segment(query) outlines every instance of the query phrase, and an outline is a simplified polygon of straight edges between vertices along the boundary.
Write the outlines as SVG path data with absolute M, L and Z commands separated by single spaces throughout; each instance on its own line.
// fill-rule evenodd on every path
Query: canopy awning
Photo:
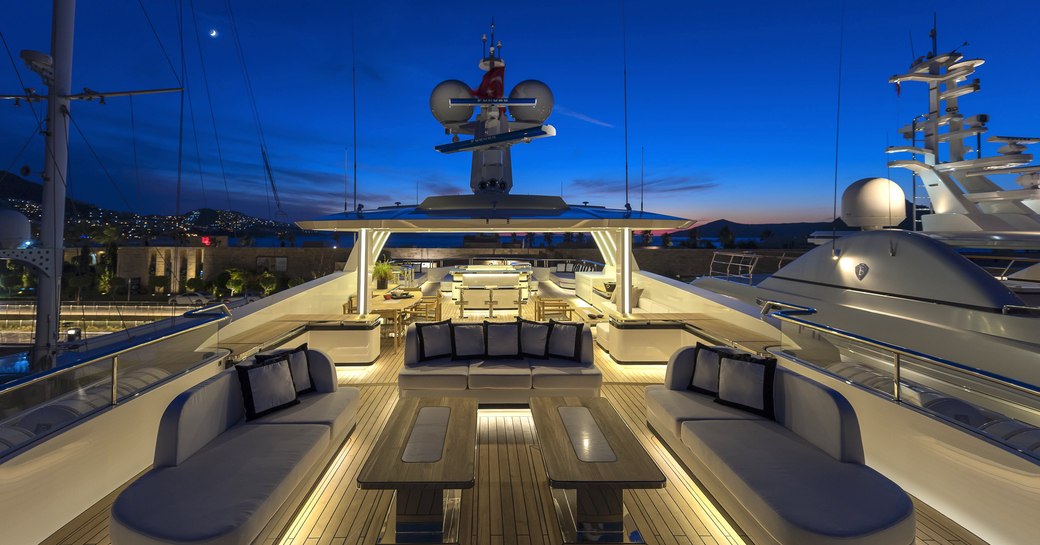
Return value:
M 297 221 L 302 229 L 318 230 L 351 231 L 363 229 L 379 229 L 397 232 L 551 232 L 584 231 L 627 228 L 635 230 L 659 230 L 686 229 L 695 224 L 693 220 L 660 214 L 609 208 L 600 206 L 566 204 L 561 197 L 486 193 L 482 194 L 429 197 L 418 205 L 389 206 L 357 212 L 344 212 L 311 220 Z

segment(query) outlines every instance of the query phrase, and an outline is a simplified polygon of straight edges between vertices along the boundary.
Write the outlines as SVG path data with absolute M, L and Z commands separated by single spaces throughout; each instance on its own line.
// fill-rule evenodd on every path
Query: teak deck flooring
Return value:
M 358 489 L 356 479 L 398 400 L 396 381 L 397 371 L 403 364 L 403 343 L 383 338 L 382 354 L 373 365 L 339 368 L 340 383 L 361 389 L 361 404 L 357 417 L 357 426 L 279 537 L 261 540 L 262 545 L 350 545 L 375 543 L 391 503 L 392 491 Z M 562 540 L 529 410 L 481 410 L 478 418 L 477 475 L 475 488 L 463 492 L 460 535 L 461 544 L 494 545 L 560 545 Z M 664 489 L 627 491 L 623 502 L 647 543 L 674 545 L 729 545 L 751 544 L 743 533 L 734 526 L 646 425 L 643 386 L 664 381 L 664 365 L 618 365 L 596 345 L 595 361 L 605 376 L 602 395 L 610 401 L 669 481 Z M 108 512 L 117 490 L 46 540 L 45 545 L 110 545 L 108 533 Z M 976 545 L 984 543 L 927 506 L 917 504 L 917 545 Z M 456 308 L 445 302 L 445 318 L 457 314 Z M 523 314 L 532 312 L 529 304 Z

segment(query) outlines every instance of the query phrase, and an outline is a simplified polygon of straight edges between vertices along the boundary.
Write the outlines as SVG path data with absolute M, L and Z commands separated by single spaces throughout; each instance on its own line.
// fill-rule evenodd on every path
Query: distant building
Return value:
M 126 279 L 132 288 L 139 286 L 143 289 L 150 287 L 154 277 L 169 277 L 169 291 L 173 293 L 185 291 L 184 283 L 191 278 L 201 278 L 208 283 L 214 281 L 218 275 L 230 268 L 256 273 L 268 271 L 280 276 L 310 280 L 343 268 L 349 253 L 350 248 L 236 247 L 227 246 L 227 237 L 210 237 L 215 240 L 208 246 L 119 246 L 116 273 L 118 277 Z M 81 253 L 79 249 L 65 248 L 65 261 L 71 261 Z M 91 248 L 91 253 L 95 256 L 105 248 Z

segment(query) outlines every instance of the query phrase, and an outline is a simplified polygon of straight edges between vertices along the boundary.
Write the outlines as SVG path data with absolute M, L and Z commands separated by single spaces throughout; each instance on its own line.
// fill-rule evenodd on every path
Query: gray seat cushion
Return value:
M 530 389 L 532 385 L 531 367 L 526 360 L 488 360 L 471 364 L 469 368 L 469 388 L 474 389 Z
M 153 469 L 125 489 L 112 506 L 111 535 L 113 543 L 141 545 L 200 542 L 208 545 L 249 543 L 255 538 L 312 467 L 319 461 L 330 442 L 328 426 L 303 424 L 288 426 L 249 423 L 235 426 L 219 436 L 179 465 Z
M 277 411 L 253 421 L 257 424 L 321 424 L 329 427 L 330 439 L 341 437 L 353 426 L 357 409 L 360 403 L 360 393 L 356 388 L 342 388 L 334 392 L 305 394 L 299 397 L 300 404 Z
M 399 373 L 398 384 L 400 389 L 430 389 L 465 390 L 468 386 L 469 364 L 465 361 L 453 361 L 449 358 L 440 358 L 412 365 L 405 365 Z
M 685 421 L 681 426 L 681 441 L 778 542 L 805 545 L 840 542 L 844 545 L 910 545 L 914 540 L 914 513 L 912 504 L 906 493 L 894 483 L 865 465 L 840 462 L 776 423 L 763 420 L 700 421 Z
M 531 371 L 532 385 L 534 389 L 554 389 L 599 388 L 602 383 L 602 375 L 599 369 L 592 365 L 584 365 L 573 361 L 556 359 L 542 360 L 529 360 Z
M 762 420 L 760 416 L 714 402 L 714 397 L 683 390 L 671 390 L 662 385 L 646 386 L 645 395 L 648 418 L 652 424 L 679 437 L 681 424 L 686 421 L 695 420 Z

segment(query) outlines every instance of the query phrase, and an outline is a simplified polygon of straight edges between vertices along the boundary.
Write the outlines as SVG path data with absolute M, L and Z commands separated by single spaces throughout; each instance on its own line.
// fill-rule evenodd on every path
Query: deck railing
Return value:
M 1007 256 L 975 254 L 965 254 L 964 257 L 977 264 L 998 279 L 1005 280 L 1011 275 L 1036 264 L 1040 262 L 1040 258 L 1020 256 Z
M 219 358 L 219 350 L 205 346 L 205 342 L 216 334 L 220 326 L 230 320 L 230 310 L 222 304 L 185 312 L 180 319 L 171 321 L 162 329 L 149 326 L 140 329 L 131 337 L 107 342 L 100 346 L 84 346 L 77 352 L 67 352 L 60 357 L 58 367 L 3 384 L 0 388 L 0 459 L 14 450 L 24 448 L 81 419 L 126 400 L 177 376 Z
M 811 321 L 804 317 L 815 314 L 815 309 L 781 302 L 760 300 L 763 316 L 779 320 L 784 339 L 789 339 L 798 346 L 782 346 L 778 354 L 818 369 L 839 379 L 901 404 L 907 405 L 1001 445 L 1034 461 L 1040 462 L 1040 387 L 1002 375 Z

